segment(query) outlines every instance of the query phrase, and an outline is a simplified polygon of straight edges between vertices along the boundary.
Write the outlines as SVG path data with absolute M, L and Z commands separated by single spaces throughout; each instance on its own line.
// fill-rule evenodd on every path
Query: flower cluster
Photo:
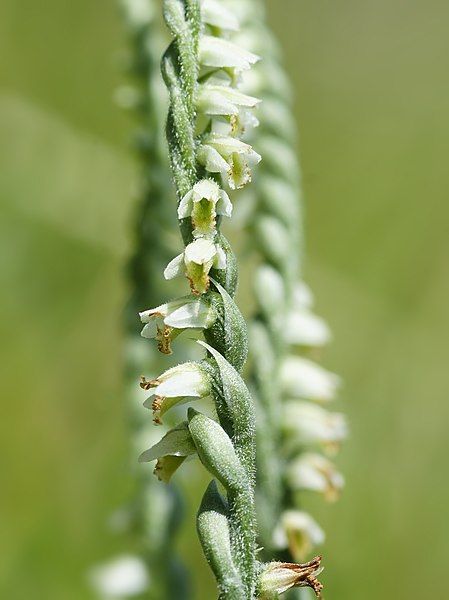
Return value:
M 348 433 L 344 415 L 327 410 L 340 388 L 340 378 L 313 361 L 332 337 L 326 322 L 313 313 L 313 298 L 310 290 L 300 279 L 299 258 L 301 254 L 300 178 L 295 146 L 295 126 L 292 115 L 291 89 L 279 61 L 279 47 L 262 21 L 254 16 L 252 1 L 227 0 L 245 21 L 246 27 L 232 39 L 251 52 L 256 52 L 264 58 L 251 73 L 245 73 L 241 89 L 245 94 L 263 97 L 260 113 L 261 127 L 246 138 L 257 143 L 265 158 L 256 184 L 257 194 L 254 200 L 257 210 L 247 214 L 247 224 L 255 238 L 262 264 L 257 269 L 254 286 L 258 310 L 253 328 L 256 337 L 253 341 L 255 387 L 260 404 L 268 426 L 260 437 L 263 441 L 259 453 L 262 458 L 259 468 L 264 470 L 260 485 L 260 495 L 265 498 L 264 506 L 281 508 L 280 517 L 267 510 L 264 521 L 278 521 L 271 527 L 273 547 L 283 551 L 288 549 L 293 559 L 302 560 L 316 546 L 324 542 L 324 533 L 312 517 L 298 508 L 297 492 L 311 491 L 320 493 L 328 500 L 336 499 L 344 483 L 342 475 L 335 468 L 328 455 L 333 455 Z M 274 406 L 270 399 L 276 389 L 281 390 L 282 404 Z M 274 447 L 277 454 L 273 463 L 269 450 Z M 283 477 L 273 483 L 273 479 L 281 470 Z M 263 545 L 270 546 L 269 531 Z M 284 488 L 281 494 L 272 493 L 278 487 Z M 273 424 L 273 416 L 280 413 L 280 418 Z M 272 436 L 271 447 L 264 439 Z M 283 470 L 285 456 L 288 464 Z
M 203 28 L 199 42 L 199 60 L 200 68 L 195 100 L 197 120 L 203 131 L 198 140 L 197 160 L 207 176 L 195 184 L 180 201 L 178 208 L 178 219 L 190 221 L 193 239 L 186 247 L 184 251 L 169 263 L 164 274 L 168 280 L 182 273 L 189 279 L 192 294 L 203 295 L 209 288 L 209 274 L 212 269 L 222 270 L 226 268 L 226 256 L 216 240 L 218 219 L 232 216 L 232 205 L 228 195 L 222 187 L 226 186 L 233 190 L 244 186 L 251 181 L 251 169 L 262 159 L 251 146 L 240 139 L 246 130 L 257 125 L 258 121 L 251 111 L 260 101 L 256 98 L 242 93 L 237 89 L 241 73 L 249 69 L 259 59 L 256 55 L 245 50 L 227 39 L 229 33 L 238 29 L 238 22 L 233 13 L 214 0 L 204 0 L 201 4 Z
M 214 270 L 223 271 L 227 266 L 227 256 L 218 238 L 217 229 L 220 218 L 232 216 L 232 204 L 227 192 L 222 188 L 226 186 L 233 190 L 242 187 L 251 181 L 251 168 L 262 159 L 250 145 L 241 139 L 245 131 L 259 123 L 251 111 L 260 103 L 257 98 L 242 93 L 238 89 L 241 74 L 258 61 L 258 57 L 228 40 L 229 34 L 239 29 L 239 24 L 234 12 L 215 0 L 202 0 L 201 5 L 202 30 L 200 34 L 198 53 L 199 69 L 195 98 L 196 118 L 204 132 L 198 136 L 197 161 L 204 171 L 205 177 L 196 183 L 181 199 L 178 206 L 178 219 L 189 224 L 192 240 L 186 246 L 183 252 L 170 261 L 164 272 L 164 277 L 169 280 L 181 275 L 187 276 L 192 294 L 139 314 L 144 325 L 141 336 L 156 339 L 161 353 L 171 354 L 171 341 L 185 329 L 209 329 L 218 317 L 209 300 L 204 298 L 210 287 L 210 273 Z

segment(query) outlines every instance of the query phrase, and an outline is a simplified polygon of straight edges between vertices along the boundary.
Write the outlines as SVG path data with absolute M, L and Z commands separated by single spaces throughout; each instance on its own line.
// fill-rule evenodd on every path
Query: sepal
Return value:
M 157 459 L 157 461 L 154 473 L 161 481 L 168 482 L 173 474 L 189 455 L 195 454 L 196 448 L 191 436 L 186 422 L 184 422 L 171 430 L 156 444 L 141 454 L 139 458 L 139 462 L 150 462 Z

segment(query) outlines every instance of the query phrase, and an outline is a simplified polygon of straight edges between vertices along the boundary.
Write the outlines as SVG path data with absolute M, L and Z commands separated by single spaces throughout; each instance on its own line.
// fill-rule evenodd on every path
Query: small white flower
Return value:
M 143 377 L 140 385 L 142 389 L 150 392 L 151 396 L 155 396 L 154 400 L 150 397 L 145 401 L 144 406 L 152 408 L 155 422 L 161 424 L 161 417 L 172 407 L 193 398 L 203 398 L 208 396 L 211 391 L 211 381 L 209 376 L 203 368 L 196 362 L 186 362 L 169 369 L 153 380 L 147 380 Z
M 317 597 L 321 599 L 322 584 L 316 579 L 323 569 L 320 567 L 321 557 L 315 557 L 311 562 L 301 564 L 274 562 L 268 563 L 260 576 L 259 584 L 260 590 L 259 600 L 276 600 L 278 596 L 295 587 L 309 587 L 313 589 Z
M 185 296 L 140 313 L 139 314 L 141 321 L 146 324 L 141 333 L 142 337 L 149 338 L 155 338 L 158 343 L 158 347 L 159 351 L 165 354 L 171 354 L 171 342 L 185 329 L 206 329 L 210 327 L 216 319 L 217 315 L 215 310 L 210 303 L 201 297 L 189 296 Z
M 198 109 L 205 114 L 212 116 L 219 115 L 238 115 L 240 107 L 253 108 L 261 101 L 253 96 L 246 95 L 242 93 L 230 86 L 222 85 L 215 85 L 207 83 L 201 86 L 198 91 L 197 104 Z
M 103 600 L 122 600 L 142 594 L 149 588 L 150 581 L 145 564 L 139 557 L 131 555 L 124 555 L 114 559 L 106 564 L 95 567 L 90 574 L 90 580 L 93 587 Z
M 273 533 L 273 543 L 276 549 L 289 549 L 295 561 L 304 560 L 311 550 L 318 546 L 323 544 L 325 540 L 325 533 L 314 519 L 307 513 L 303 511 L 293 510 L 288 510 L 283 513 Z
M 181 219 L 191 217 L 194 228 L 193 235 L 196 236 L 213 234 L 215 230 L 216 220 L 216 216 L 219 215 L 230 217 L 232 213 L 232 204 L 227 193 L 219 187 L 217 183 L 208 179 L 204 179 L 195 184 L 192 190 L 185 195 L 178 206 L 178 218 Z
M 315 453 L 304 453 L 290 463 L 287 469 L 287 481 L 292 488 L 298 490 L 306 490 L 315 491 L 323 494 L 328 501 L 334 501 L 338 499 L 340 492 L 344 485 L 344 479 L 341 473 L 338 472 L 332 462 L 323 456 Z
M 307 308 L 289 310 L 286 318 L 285 335 L 285 339 L 288 344 L 298 345 L 312 347 L 320 347 L 325 345 L 331 340 L 331 332 L 326 322 Z
M 285 303 L 285 287 L 282 277 L 276 269 L 266 264 L 263 264 L 257 268 L 254 280 L 254 287 L 256 296 L 260 307 L 267 316 L 281 313 Z
M 258 56 L 226 40 L 208 35 L 204 35 L 200 37 L 199 50 L 199 58 L 202 65 L 208 67 L 234 69 L 238 71 L 248 70 L 254 64 L 259 60 Z
M 168 482 L 174 473 L 181 465 L 188 456 L 196 453 L 196 449 L 188 428 L 187 422 L 184 422 L 172 429 L 157 443 L 149 449 L 142 453 L 139 458 L 139 462 L 150 462 L 157 459 L 157 461 L 154 473 L 161 481 Z
M 239 22 L 232 11 L 223 6 L 224 5 L 216 0 L 201 0 L 201 13 L 202 21 L 207 24 L 220 29 L 231 31 L 237 31 L 239 28 Z
M 304 281 L 299 281 L 295 286 L 293 293 L 293 300 L 295 308 L 312 308 L 314 304 L 314 299 L 313 294 L 310 288 Z
M 299 356 L 295 356 L 291 355 L 284 360 L 281 369 L 280 377 L 283 388 L 287 395 L 297 398 L 312 400 L 317 401 L 328 402 L 335 398 L 336 393 L 341 381 L 339 377 L 323 368 L 312 361 Z
M 194 294 L 203 294 L 209 289 L 209 273 L 211 268 L 222 269 L 226 268 L 226 256 L 223 250 L 218 244 L 214 244 L 210 239 L 204 238 L 198 238 L 187 246 L 182 254 L 178 255 L 169 263 L 164 271 L 164 278 L 171 279 L 179 275 L 185 274 L 190 281 L 191 289 Z
M 287 439 L 287 444 L 292 450 L 298 447 L 311 446 L 320 446 L 331 453 L 338 449 L 340 444 L 347 437 L 347 425 L 344 415 L 340 413 L 329 412 L 320 406 L 307 402 L 303 402 L 295 400 L 290 400 L 285 403 L 283 413 L 283 427 L 285 431 Z
M 220 136 L 211 134 L 205 138 L 198 152 L 198 160 L 209 172 L 220 173 L 228 182 L 231 189 L 238 189 L 251 181 L 251 167 L 255 166 L 261 160 L 261 156 L 255 152 L 251 146 L 235 138 L 227 136 Z
M 121 3 L 125 12 L 126 18 L 131 27 L 136 28 L 142 28 L 150 23 L 154 16 L 154 10 L 152 4 L 147 0 L 122 0 Z

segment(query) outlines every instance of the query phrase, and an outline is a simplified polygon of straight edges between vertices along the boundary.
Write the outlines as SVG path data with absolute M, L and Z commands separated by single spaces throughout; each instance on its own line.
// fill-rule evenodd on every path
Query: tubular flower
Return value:
M 154 399 L 148 398 L 144 404 L 146 407 L 151 406 L 153 413 L 155 423 L 160 424 L 162 416 L 171 408 L 176 405 L 184 402 L 191 398 L 203 398 L 208 396 L 211 391 L 211 381 L 209 376 L 199 363 L 193 362 L 187 362 L 176 366 L 166 371 L 154 380 L 141 379 L 141 388 L 150 392 Z
M 226 269 L 226 256 L 222 248 L 209 239 L 203 238 L 198 238 L 187 246 L 183 252 L 172 260 L 167 266 L 164 272 L 164 278 L 170 279 L 183 274 L 188 278 L 191 287 L 192 293 L 197 295 L 205 293 L 209 288 L 209 273 L 211 268 L 222 269 Z
M 261 158 L 259 154 L 248 144 L 236 138 L 209 134 L 203 140 L 203 142 L 198 151 L 198 160 L 209 172 L 216 173 L 220 173 L 231 189 L 238 189 L 243 187 L 251 181 L 251 168 L 260 162 Z
M 187 422 L 184 422 L 172 429 L 156 444 L 141 454 L 139 458 L 139 462 L 150 462 L 157 459 L 156 466 L 154 472 L 160 480 L 168 483 L 173 474 L 181 465 L 188 456 L 196 453 L 196 448 L 189 431 Z
M 315 491 L 323 494 L 326 500 L 331 501 L 337 500 L 344 485 L 344 478 L 342 474 L 337 471 L 333 463 L 325 457 L 319 454 L 313 453 L 304 453 L 290 463 L 288 467 L 286 477 L 292 489 L 297 490 L 306 490 Z
M 286 341 L 291 344 L 312 347 L 321 347 L 327 344 L 331 339 L 331 333 L 327 324 L 324 320 L 313 313 L 312 309 L 314 301 L 312 292 L 304 282 L 301 282 L 295 286 L 293 297 L 293 305 L 287 316 L 286 329 Z
M 276 548 L 283 550 L 288 548 L 294 560 L 303 560 L 312 549 L 324 543 L 325 539 L 325 533 L 313 518 L 306 512 L 295 510 L 287 510 L 282 515 L 280 520 L 273 533 L 273 543 Z
M 318 598 L 320 598 L 323 587 L 317 578 L 323 569 L 320 567 L 321 557 L 315 557 L 312 561 L 303 564 L 299 564 L 275 562 L 269 563 L 261 575 L 260 580 L 260 600 L 275 600 L 279 595 L 295 587 L 308 587 L 312 588 Z
M 281 383 L 286 394 L 292 397 L 311 400 L 321 402 L 328 402 L 334 399 L 341 380 L 338 376 L 332 373 L 315 363 L 307 359 L 297 356 L 291 355 L 285 359 L 281 369 Z
M 182 199 L 178 207 L 178 218 L 182 219 L 191 217 L 194 229 L 192 233 L 194 237 L 213 235 L 215 233 L 216 219 L 218 215 L 229 217 L 232 215 L 232 204 L 227 193 L 219 187 L 217 183 L 211 180 L 205 179 L 195 184 L 192 190 L 187 193 Z
M 339 448 L 340 444 L 347 436 L 347 425 L 344 415 L 340 413 L 329 412 L 320 406 L 306 402 L 302 402 L 291 400 L 285 403 L 283 418 L 283 427 L 286 435 L 287 446 L 293 450 L 298 447 L 318 446 L 322 447 L 330 453 L 334 452 Z
M 227 40 L 208 35 L 204 35 L 200 37 L 199 48 L 199 57 L 201 65 L 205 67 L 209 67 L 232 70 L 233 74 L 250 69 L 252 65 L 259 61 L 259 57 L 256 55 Z
M 146 566 L 142 559 L 137 556 L 129 555 L 124 555 L 115 558 L 107 563 L 98 566 L 93 569 L 90 574 L 90 579 L 93 587 L 104 600 L 118 600 L 142 594 L 148 590 L 150 584 L 150 580 Z
M 202 19 L 204 23 L 223 30 L 236 31 L 239 29 L 239 23 L 233 12 L 229 10 L 216 0 L 201 0 L 201 9 Z
M 145 325 L 141 333 L 142 337 L 151 339 L 154 338 L 158 341 L 158 348 L 163 354 L 171 354 L 171 341 L 185 329 L 207 329 L 212 326 L 217 317 L 217 313 L 211 304 L 202 297 L 192 295 L 180 298 L 161 305 L 155 308 L 144 311 L 139 314 L 141 320 Z

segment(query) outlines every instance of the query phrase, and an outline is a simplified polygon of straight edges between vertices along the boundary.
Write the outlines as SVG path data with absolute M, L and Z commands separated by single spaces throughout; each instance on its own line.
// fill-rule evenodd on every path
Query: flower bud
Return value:
M 315 491 L 323 494 L 326 500 L 331 501 L 337 500 L 344 485 L 344 477 L 336 469 L 333 463 L 325 457 L 319 454 L 313 453 L 304 453 L 290 463 L 287 469 L 286 479 L 290 487 L 295 490 L 306 490 Z
M 139 313 L 140 319 L 145 325 L 141 333 L 142 337 L 147 338 L 155 338 L 158 343 L 158 347 L 159 351 L 165 354 L 171 354 L 171 342 L 185 329 L 207 329 L 212 326 L 217 317 L 216 311 L 209 301 L 202 297 L 186 296 L 153 308 Z
M 191 436 L 186 422 L 184 422 L 172 429 L 156 444 L 141 454 L 139 458 L 139 462 L 149 462 L 157 459 L 157 461 L 154 473 L 161 481 L 168 482 L 173 474 L 188 456 L 196 453 L 196 449 Z
M 322 402 L 328 402 L 334 399 L 341 380 L 338 376 L 328 371 L 314 362 L 299 356 L 290 355 L 283 362 L 281 369 L 280 377 L 284 392 L 291 397 Z
M 294 401 L 290 400 L 285 403 L 283 413 L 283 428 L 285 432 L 288 446 L 292 450 L 306 446 L 320 446 L 332 453 L 338 449 L 340 444 L 347 436 L 347 425 L 344 415 L 340 413 L 329 412 L 320 406 L 307 402 Z
M 214 479 L 209 485 L 204 495 L 197 517 L 197 531 L 206 558 L 216 576 L 219 589 L 222 594 L 236 592 L 243 593 L 243 585 L 232 556 L 229 524 L 226 506 L 217 488 L 217 484 Z
M 260 575 L 259 586 L 259 600 L 274 600 L 281 594 L 295 587 L 311 587 L 319 599 L 323 588 L 321 583 L 317 580 L 317 576 L 321 573 L 322 569 L 320 566 L 321 561 L 321 557 L 315 557 L 312 561 L 302 564 L 297 564 L 276 562 L 268 563 Z
M 154 401 L 150 398 L 145 401 L 144 406 L 151 405 L 153 412 L 154 420 L 157 424 L 161 424 L 161 418 L 170 408 L 191 398 L 203 398 L 208 396 L 211 392 L 211 379 L 207 372 L 199 363 L 193 362 L 187 362 L 176 366 L 166 371 L 155 379 L 148 381 L 143 378 L 140 385 L 142 389 L 150 391 L 151 395 L 155 396 Z
M 290 344 L 311 347 L 320 347 L 326 345 L 331 339 L 331 332 L 326 322 L 308 309 L 304 308 L 299 310 L 297 309 L 290 310 L 286 317 L 285 334 L 285 341 Z
M 193 233 L 194 237 L 211 235 L 214 233 L 216 224 L 216 216 L 219 215 L 230 217 L 232 213 L 232 205 L 228 195 L 225 191 L 220 189 L 217 183 L 211 180 L 204 179 L 194 185 L 193 189 L 186 194 L 181 201 L 178 208 L 178 215 L 179 219 L 191 217 L 193 226 Z
M 212 267 L 220 270 L 226 268 L 226 255 L 220 246 L 205 238 L 198 238 L 187 246 L 183 253 L 174 258 L 167 266 L 164 272 L 165 279 L 171 279 L 184 273 L 189 280 L 192 292 L 197 295 L 205 293 L 209 287 L 209 273 Z
M 198 151 L 198 160 L 209 172 L 216 173 L 220 173 L 228 183 L 231 189 L 239 189 L 251 181 L 251 168 L 261 161 L 261 156 L 255 152 L 251 146 L 233 137 L 210 134 L 203 139 L 203 142 Z
M 283 513 L 273 533 L 273 543 L 276 548 L 281 550 L 288 549 L 295 560 L 304 560 L 313 548 L 324 543 L 325 539 L 325 533 L 313 518 L 306 512 L 295 510 L 288 510 Z
M 189 423 L 188 427 L 200 459 L 207 470 L 223 484 L 226 489 L 234 491 L 244 489 L 248 484 L 247 476 L 239 459 L 236 454 L 232 441 L 222 427 L 214 420 L 190 408 L 188 412 Z

